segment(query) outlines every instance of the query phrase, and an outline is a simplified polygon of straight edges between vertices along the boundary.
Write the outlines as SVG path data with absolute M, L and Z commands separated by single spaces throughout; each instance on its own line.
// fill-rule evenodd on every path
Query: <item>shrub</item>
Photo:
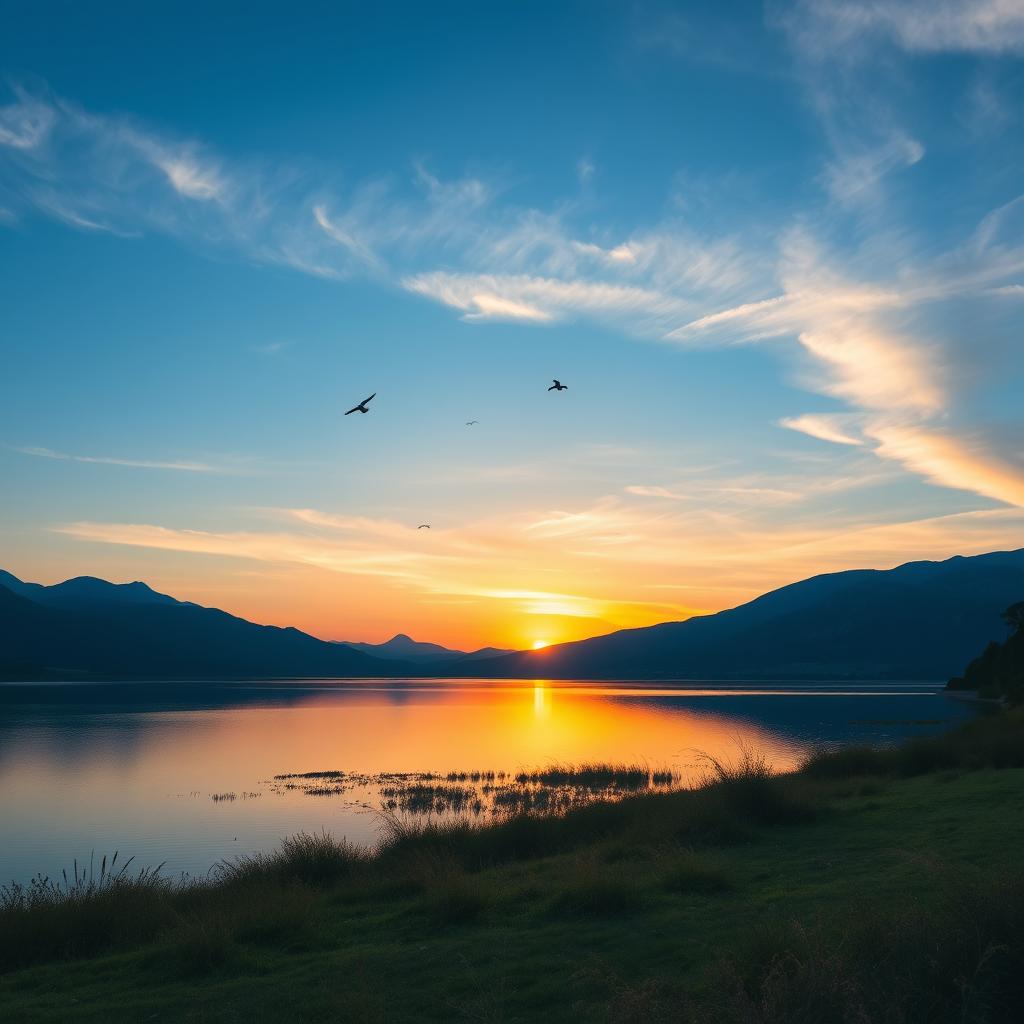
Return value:
M 931 896 L 932 902 L 898 909 L 867 911 L 858 920 L 845 922 L 842 933 L 824 925 L 783 924 L 762 928 L 744 950 L 723 963 L 718 991 L 723 994 L 700 1020 L 762 1024 L 814 1024 L 825 1021 L 854 1024 L 914 1024 L 925 1021 L 935 1024 L 1007 1024 L 1018 1019 L 1024 996 L 1024 886 L 1017 878 L 1008 878 L 980 888 L 941 886 Z

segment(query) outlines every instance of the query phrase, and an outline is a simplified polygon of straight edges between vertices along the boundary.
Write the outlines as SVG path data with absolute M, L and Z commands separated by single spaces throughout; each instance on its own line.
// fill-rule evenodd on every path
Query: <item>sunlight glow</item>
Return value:
M 549 646 L 549 641 L 543 640 L 535 640 L 532 646 L 534 650 L 542 649 Z

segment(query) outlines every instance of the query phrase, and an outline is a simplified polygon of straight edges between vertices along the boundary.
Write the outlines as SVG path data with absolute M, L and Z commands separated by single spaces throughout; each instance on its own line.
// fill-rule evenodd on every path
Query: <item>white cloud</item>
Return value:
M 997 54 L 1024 52 L 1024 8 L 1018 0 L 802 0 L 785 20 L 788 28 L 805 48 L 823 58 L 858 43 L 866 48 L 876 41 L 886 40 L 909 52 Z

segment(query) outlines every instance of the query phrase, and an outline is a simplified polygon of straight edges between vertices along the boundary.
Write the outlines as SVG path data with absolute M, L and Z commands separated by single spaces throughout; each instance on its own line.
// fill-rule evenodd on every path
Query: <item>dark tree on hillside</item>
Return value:
M 1014 636 L 1024 630 L 1024 600 L 1007 608 L 1002 614 L 1003 619 L 1011 629 Z

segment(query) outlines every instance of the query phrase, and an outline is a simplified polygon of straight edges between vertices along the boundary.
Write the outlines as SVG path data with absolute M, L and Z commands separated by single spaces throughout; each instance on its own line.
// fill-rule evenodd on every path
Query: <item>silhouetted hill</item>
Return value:
M 101 604 L 151 604 L 174 605 L 188 604 L 152 590 L 147 584 L 138 581 L 125 584 L 115 584 L 90 576 L 73 578 L 52 586 L 43 586 L 16 581 L 23 588 L 21 595 L 45 606 L 59 608 L 88 608 Z M 4 573 L 0 585 L 11 587 L 8 581 L 16 579 L 8 573 Z
M 819 576 L 778 589 L 739 607 L 716 614 L 615 633 L 583 641 L 491 659 L 477 665 L 475 671 L 489 676 L 521 678 L 668 679 L 765 679 L 804 678 L 947 679 L 989 642 L 1006 636 L 999 614 L 1024 591 L 1024 549 L 934 562 L 912 562 L 890 570 L 856 570 Z M 465 676 L 469 669 L 454 667 L 453 672 Z
M 970 662 L 962 677 L 953 677 L 948 684 L 948 690 L 975 690 L 981 697 L 1005 700 L 1012 704 L 1024 703 L 1024 602 L 1018 602 L 1004 612 L 1002 618 L 1012 632 L 1003 643 L 991 642 L 981 655 Z
M 404 675 L 415 672 L 414 666 L 395 661 L 385 662 L 341 645 L 328 643 L 295 629 L 258 625 L 218 610 L 185 603 L 155 592 L 142 583 L 116 585 L 84 576 L 49 588 L 26 584 L 6 573 L 0 589 L 0 672 L 4 677 L 169 678 L 307 677 Z M 8 584 L 13 581 L 21 592 L 16 594 Z
M 463 655 L 400 635 L 387 643 L 385 657 L 370 656 L 374 646 L 324 642 L 296 629 L 257 625 L 221 611 L 177 601 L 140 583 L 117 585 L 86 576 L 47 588 L 0 574 L 0 673 L 7 678 L 163 678 L 474 676 L 516 678 L 671 679 L 949 679 L 990 643 L 1006 637 L 1000 613 L 1024 593 L 1024 549 L 936 562 L 913 562 L 888 571 L 858 570 L 819 576 L 776 590 L 737 608 L 712 615 L 617 633 L 533 652 Z
M 447 648 L 437 644 L 416 641 L 405 634 L 398 634 L 387 642 L 377 645 L 366 643 L 342 641 L 344 645 L 371 656 L 388 660 L 399 659 L 418 664 L 449 662 L 456 660 L 472 660 L 509 654 L 514 652 L 493 648 L 485 648 L 472 652 L 465 652 Z

